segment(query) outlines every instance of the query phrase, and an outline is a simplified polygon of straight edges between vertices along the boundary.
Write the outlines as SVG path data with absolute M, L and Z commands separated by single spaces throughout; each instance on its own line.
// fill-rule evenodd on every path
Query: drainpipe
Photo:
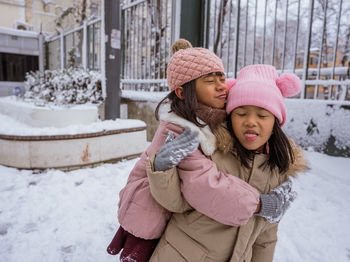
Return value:
M 105 119 L 115 119 L 120 117 L 120 84 L 121 50 L 121 33 L 120 29 L 121 21 L 120 22 L 121 14 L 120 1 L 118 0 L 113 1 L 105 0 L 103 1 L 104 15 L 104 35 L 105 39 L 102 43 L 105 47 L 104 66 L 104 70 L 102 70 L 102 74 L 104 74 L 104 83 L 106 92 L 105 105 Z
M 179 29 L 179 38 L 184 38 L 191 42 L 194 47 L 203 47 L 205 43 L 204 39 L 205 35 L 204 28 L 205 30 L 205 18 L 206 2 L 210 2 L 203 0 L 190 0 L 192 1 L 184 0 L 179 1 L 175 1 L 177 5 L 181 5 L 176 9 L 180 8 L 181 11 L 177 18 L 180 22 Z M 196 12 L 192 11 L 196 9 Z

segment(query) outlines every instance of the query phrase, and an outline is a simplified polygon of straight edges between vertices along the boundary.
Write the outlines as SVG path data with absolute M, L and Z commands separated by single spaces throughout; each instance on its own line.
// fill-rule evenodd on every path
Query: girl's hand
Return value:
M 298 194 L 294 191 L 292 191 L 292 180 L 288 179 L 288 180 L 269 192 L 268 194 L 264 194 L 260 195 L 261 207 L 260 212 L 254 215 L 265 217 L 270 223 L 275 223 L 279 222 L 292 202 L 294 201 Z
M 193 132 L 187 127 L 184 132 L 180 135 L 174 139 L 173 133 L 169 131 L 168 136 L 166 139 L 165 143 L 157 154 L 154 161 L 154 171 L 162 171 L 167 170 L 175 166 L 177 166 L 180 161 L 188 155 L 195 151 L 198 147 L 199 143 L 198 132 Z

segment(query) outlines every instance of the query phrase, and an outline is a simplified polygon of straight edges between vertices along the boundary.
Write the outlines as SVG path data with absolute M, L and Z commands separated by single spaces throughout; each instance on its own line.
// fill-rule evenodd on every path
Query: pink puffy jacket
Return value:
M 178 166 L 178 172 L 182 181 L 181 190 L 186 200 L 194 209 L 223 224 L 234 226 L 244 225 L 255 211 L 259 201 L 259 192 L 247 183 L 237 177 L 219 172 L 215 163 L 203 154 L 201 150 L 197 150 L 180 162 Z M 185 120 L 178 122 L 172 120 L 179 116 L 173 115 L 169 118 L 178 125 L 165 121 L 161 121 L 151 144 L 141 156 L 130 174 L 126 185 L 120 192 L 120 197 L 118 215 L 119 223 L 125 230 L 138 237 L 146 239 L 152 239 L 159 238 L 162 234 L 171 215 L 171 213 L 165 209 L 153 199 L 150 190 L 146 170 L 146 164 L 148 157 L 157 152 L 164 143 L 169 131 L 173 132 L 176 137 L 183 132 L 184 126 L 188 126 L 193 130 L 197 129 L 200 133 L 199 135 L 201 148 L 208 148 L 207 143 L 200 129 L 191 123 Z

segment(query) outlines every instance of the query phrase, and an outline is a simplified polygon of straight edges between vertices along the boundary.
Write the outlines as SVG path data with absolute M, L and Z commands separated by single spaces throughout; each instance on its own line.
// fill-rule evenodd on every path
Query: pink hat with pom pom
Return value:
M 173 54 L 168 64 L 167 71 L 167 79 L 169 88 L 171 91 L 175 89 L 175 87 L 180 86 L 192 80 L 194 80 L 204 75 L 215 72 L 224 72 L 223 64 L 220 58 L 216 54 L 209 50 L 204 48 L 185 48 L 187 49 L 182 49 Z
M 279 77 L 275 68 L 270 65 L 250 65 L 241 69 L 236 79 L 228 79 L 227 84 L 230 90 L 227 101 L 226 110 L 227 114 L 230 114 L 235 108 L 246 105 L 251 105 L 263 108 L 271 112 L 279 121 L 281 126 L 286 122 L 286 110 L 284 100 L 284 98 L 293 96 L 299 93 L 301 88 L 301 81 L 294 73 L 284 73 Z

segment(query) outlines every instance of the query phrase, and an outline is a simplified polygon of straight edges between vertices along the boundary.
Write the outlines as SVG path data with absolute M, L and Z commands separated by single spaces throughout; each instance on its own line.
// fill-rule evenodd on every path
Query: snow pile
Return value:
M 64 261 L 74 262 L 87 261 L 118 261 L 118 256 L 107 255 L 106 249 L 118 227 L 117 212 L 118 194 L 125 184 L 130 171 L 136 163 L 137 159 L 111 164 L 107 164 L 94 168 L 88 168 L 67 172 L 51 169 L 43 172 L 19 170 L 0 166 L 0 260 L 5 262 L 26 261 L 30 262 L 39 261 L 59 262 Z M 313 152 L 305 152 L 310 170 L 293 180 L 298 197 L 282 219 L 279 226 L 278 241 L 274 258 L 274 262 L 294 262 L 298 261 L 317 262 L 327 262 L 331 261 L 344 262 L 349 262 L 350 225 L 348 221 L 350 216 L 350 178 L 348 170 L 350 163 L 350 158 L 333 157 Z
M 327 101 L 303 100 L 297 99 L 287 99 L 286 103 L 288 116 L 287 117 L 287 121 L 283 128 L 287 135 L 294 139 L 296 142 L 304 148 L 311 148 L 315 151 L 341 155 L 350 157 L 350 110 L 343 108 L 339 105 L 331 105 L 327 104 Z
M 24 95 L 24 100 L 33 102 L 37 105 L 44 105 L 50 103 L 59 105 L 70 104 L 101 103 L 103 100 L 101 82 L 101 76 L 99 72 L 93 71 L 88 71 L 76 68 L 68 68 L 70 69 L 56 70 L 47 70 L 43 72 L 38 71 L 27 73 L 25 83 L 28 89 Z
M 0 134 L 5 135 L 28 136 L 34 136 L 57 135 L 69 135 L 84 134 L 100 132 L 114 130 L 144 127 L 146 126 L 144 122 L 140 120 L 132 119 L 124 120 L 126 119 L 106 120 L 103 121 L 99 120 L 93 123 L 87 125 L 85 124 L 74 124 L 63 127 L 33 127 L 16 120 L 14 118 L 1 114 L 0 115 L 0 121 L 3 125 L 0 125 Z

